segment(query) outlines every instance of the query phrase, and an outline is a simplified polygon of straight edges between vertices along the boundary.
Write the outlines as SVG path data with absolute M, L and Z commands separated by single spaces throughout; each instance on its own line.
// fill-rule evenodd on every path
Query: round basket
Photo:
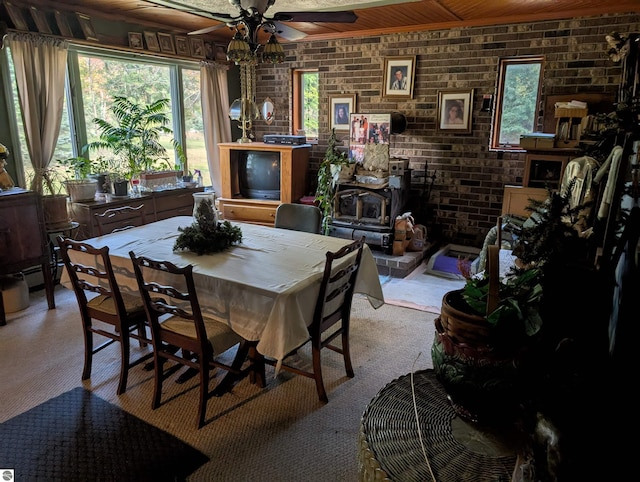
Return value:
M 485 344 L 489 343 L 490 337 L 490 326 L 485 317 L 468 313 L 457 308 L 465 305 L 464 301 L 462 297 L 463 289 L 448 291 L 444 296 L 442 301 L 441 312 L 439 319 L 443 332 L 453 340 L 459 343 L 480 344 Z

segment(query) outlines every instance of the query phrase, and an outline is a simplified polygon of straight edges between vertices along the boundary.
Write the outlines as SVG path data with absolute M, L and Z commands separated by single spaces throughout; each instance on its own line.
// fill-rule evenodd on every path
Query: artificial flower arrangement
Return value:
M 173 249 L 174 251 L 181 250 L 192 251 L 199 255 L 214 253 L 226 250 L 234 244 L 242 242 L 242 233 L 240 228 L 232 225 L 229 221 L 219 222 L 211 201 L 207 199 L 202 201 L 199 205 L 196 212 L 196 220 L 191 226 L 177 228 L 181 233 L 176 240 Z

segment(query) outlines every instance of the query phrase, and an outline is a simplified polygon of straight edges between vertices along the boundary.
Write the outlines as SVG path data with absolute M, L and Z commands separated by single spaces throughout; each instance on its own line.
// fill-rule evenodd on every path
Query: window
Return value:
M 205 184 L 210 184 L 210 174 L 204 144 L 204 134 L 202 112 L 200 100 L 200 73 L 197 63 L 182 62 L 72 45 L 69 50 L 67 87 L 61 129 L 53 159 L 64 159 L 78 155 L 86 155 L 96 160 L 100 152 L 82 153 L 82 146 L 99 138 L 93 118 L 101 118 L 112 121 L 110 107 L 113 96 L 118 95 L 129 97 L 140 103 L 149 103 L 162 98 L 171 98 L 169 115 L 172 122 L 173 135 L 168 135 L 160 142 L 166 147 L 170 157 L 167 167 L 173 168 L 178 157 L 173 157 L 174 149 L 171 141 L 172 137 L 182 142 L 188 162 L 187 169 L 201 171 Z M 13 74 L 13 61 L 8 61 L 15 109 L 17 113 L 21 160 L 27 181 L 33 176 L 20 115 L 15 78 Z M 75 95 L 71 97 L 72 89 Z
M 316 71 L 304 70 L 293 70 L 293 128 L 294 134 L 303 129 L 308 140 L 313 140 L 318 138 L 319 114 L 319 73 Z
M 520 149 L 520 135 L 536 131 L 538 108 L 540 104 L 544 57 L 521 57 L 521 58 L 500 59 L 498 81 L 497 98 L 493 128 L 492 143 L 491 147 L 495 149 L 508 150 Z

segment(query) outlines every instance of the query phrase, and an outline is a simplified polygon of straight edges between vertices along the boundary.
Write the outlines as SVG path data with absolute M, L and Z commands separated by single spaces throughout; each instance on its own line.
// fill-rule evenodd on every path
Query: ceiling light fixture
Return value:
M 271 22 L 264 22 L 261 14 L 256 10 L 251 10 L 249 15 L 235 25 L 236 32 L 227 48 L 227 59 L 233 62 L 240 67 L 241 93 L 241 98 L 234 100 L 230 108 L 229 116 L 233 120 L 239 121 L 243 136 L 237 142 L 244 143 L 252 142 L 252 122 L 260 117 L 260 113 L 255 101 L 255 67 L 258 62 L 262 62 L 275 64 L 284 62 L 285 54 L 282 45 L 277 41 L 275 25 Z M 262 49 L 257 37 L 260 29 L 271 34 L 269 39 Z

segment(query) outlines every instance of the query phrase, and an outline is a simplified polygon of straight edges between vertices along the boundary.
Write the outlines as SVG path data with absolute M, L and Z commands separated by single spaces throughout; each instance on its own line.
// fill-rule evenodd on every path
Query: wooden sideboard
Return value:
M 134 207 L 144 205 L 144 222 L 148 223 L 176 216 L 192 215 L 194 202 L 193 194 L 205 190 L 202 188 L 179 188 L 179 189 L 160 191 L 149 193 L 137 198 L 125 198 L 108 201 L 95 201 L 71 203 L 71 217 L 74 221 L 79 223 L 76 239 L 86 239 L 99 235 L 96 216 L 108 209 L 115 208 L 127 205 Z M 114 222 L 113 229 L 120 227 Z
M 273 226 L 275 221 L 275 212 L 278 205 L 282 203 L 294 203 L 307 194 L 307 174 L 309 166 L 310 145 L 283 145 L 255 142 L 253 143 L 222 143 L 218 144 L 220 155 L 220 167 L 222 187 L 222 192 L 219 198 L 219 209 L 222 213 L 224 219 L 241 221 Z M 239 161 L 241 153 L 247 151 L 262 151 L 279 153 L 280 163 L 280 198 L 276 200 L 266 199 L 253 199 L 242 196 L 239 175 Z
M 40 197 L 35 192 L 17 188 L 13 188 L 6 191 L 0 191 L 0 272 L 7 274 L 15 273 L 34 266 L 40 265 L 43 272 L 43 277 L 49 310 L 55 308 L 53 279 L 51 271 L 49 251 Z M 4 309 L 4 302 L 0 291 L 0 325 L 6 324 Z

